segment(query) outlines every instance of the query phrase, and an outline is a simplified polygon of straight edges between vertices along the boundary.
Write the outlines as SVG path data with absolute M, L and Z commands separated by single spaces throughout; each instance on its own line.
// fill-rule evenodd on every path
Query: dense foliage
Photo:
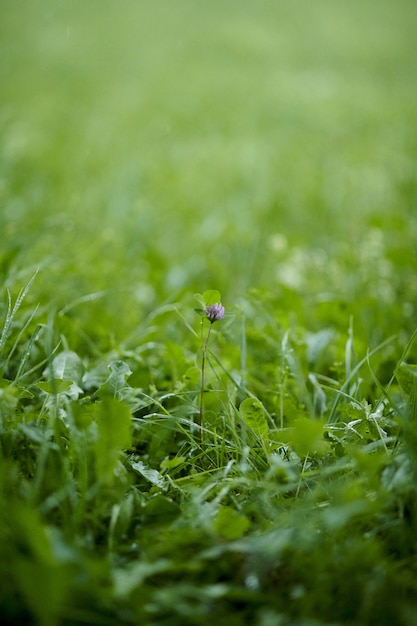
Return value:
M 219 626 L 411 626 L 417 622 L 417 258 L 416 167 L 417 153 L 416 12 L 413 0 L 356 2 L 216 0 L 209 2 L 3 0 L 0 7 L 1 102 L 0 107 L 0 555 L 0 615 L 2 624 L 80 625 Z

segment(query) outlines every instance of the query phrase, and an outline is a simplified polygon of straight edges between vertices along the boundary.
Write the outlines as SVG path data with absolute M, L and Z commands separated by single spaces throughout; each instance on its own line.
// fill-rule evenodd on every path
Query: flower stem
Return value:
M 202 357 L 201 374 L 200 394 L 199 413 L 199 418 L 198 423 L 200 430 L 200 443 L 203 439 L 203 401 L 205 381 L 205 363 L 208 344 L 212 325 L 211 321 L 210 324 L 205 341 L 203 345 Z M 202 322 L 203 325 L 203 319 Z

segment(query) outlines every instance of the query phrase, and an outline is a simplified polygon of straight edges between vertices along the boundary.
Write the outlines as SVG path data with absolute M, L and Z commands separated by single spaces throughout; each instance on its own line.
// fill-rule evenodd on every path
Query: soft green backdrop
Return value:
M 22 285 L 39 265 L 36 299 L 48 307 L 72 306 L 77 298 L 110 289 L 111 293 L 91 302 L 89 313 L 127 333 L 142 315 L 165 301 L 208 288 L 220 288 L 229 307 L 252 288 L 280 293 L 285 307 L 288 288 L 306 302 L 304 323 L 319 315 L 323 301 L 351 308 L 371 339 L 376 326 L 381 329 L 376 341 L 386 335 L 384 308 L 396 313 L 394 323 L 414 327 L 416 287 L 417 43 L 417 13 L 413 0 L 387 1 L 236 1 L 45 1 L 3 0 L 0 7 L 0 65 L 2 92 L 0 107 L 0 182 L 3 277 L 6 285 Z

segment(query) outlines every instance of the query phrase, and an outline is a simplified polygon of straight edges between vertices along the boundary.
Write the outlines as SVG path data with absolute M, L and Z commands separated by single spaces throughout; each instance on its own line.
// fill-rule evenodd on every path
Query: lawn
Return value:
M 167 0 L 2 0 L 0 8 L 0 555 L 0 614 L 3 624 L 38 626 L 241 626 L 413 626 L 417 621 L 417 69 L 417 14 L 413 0 L 330 1 Z

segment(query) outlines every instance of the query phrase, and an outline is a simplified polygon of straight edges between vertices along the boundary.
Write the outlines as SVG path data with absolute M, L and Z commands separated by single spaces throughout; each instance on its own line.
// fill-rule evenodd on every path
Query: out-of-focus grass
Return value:
M 402 301 L 405 319 L 414 317 L 416 251 L 415 182 L 417 85 L 415 79 L 417 55 L 415 39 L 416 14 L 413 1 L 356 3 L 328 2 L 185 2 L 15 2 L 4 0 L 0 9 L 0 40 L 2 99 L 0 107 L 2 252 L 5 281 L 13 250 L 18 252 L 16 266 L 29 274 L 36 265 L 43 267 L 37 282 L 44 285 L 44 297 L 61 307 L 89 293 L 116 288 L 99 310 L 118 311 L 129 329 L 136 315 L 181 292 L 217 286 L 231 302 L 251 287 L 279 290 L 284 283 L 307 297 L 353 302 L 360 294 L 390 306 Z M 367 322 L 368 331 L 375 326 L 376 306 Z

